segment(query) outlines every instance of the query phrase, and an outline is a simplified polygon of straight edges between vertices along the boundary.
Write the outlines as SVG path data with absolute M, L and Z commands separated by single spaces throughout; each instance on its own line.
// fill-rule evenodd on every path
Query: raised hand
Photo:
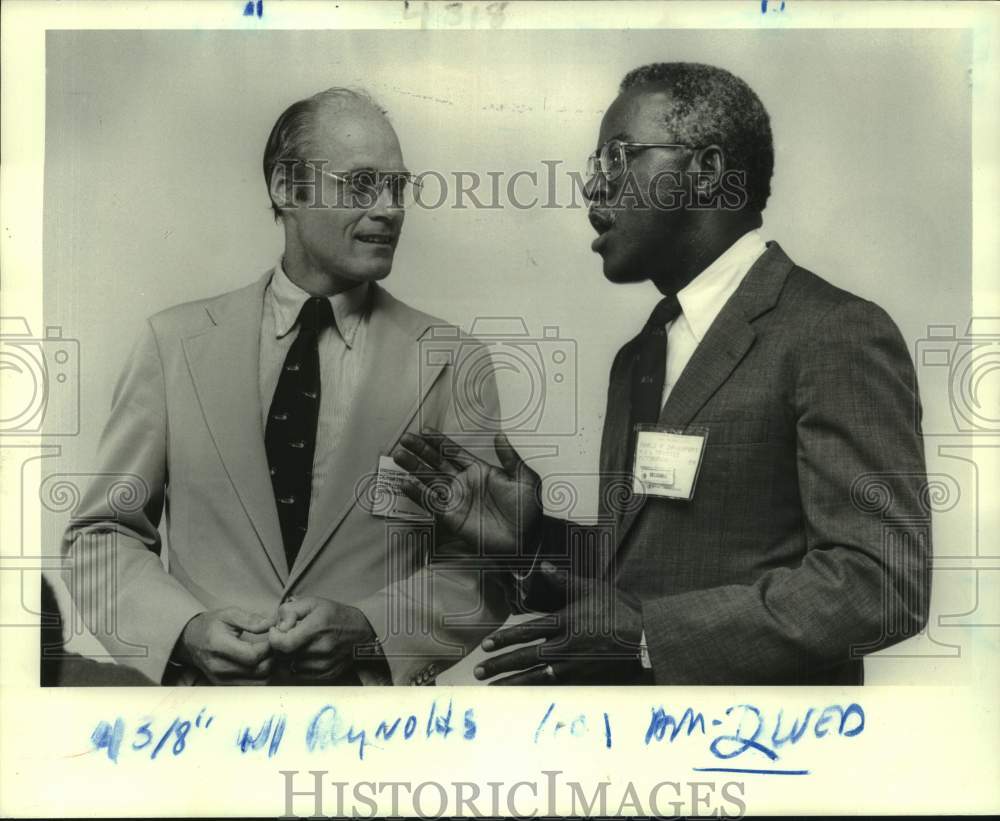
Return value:
M 442 433 L 429 429 L 421 435 L 405 433 L 391 455 L 394 461 L 411 475 L 402 482 L 403 492 L 434 515 L 438 523 L 467 545 L 471 555 L 495 560 L 518 558 L 534 551 L 542 520 L 542 511 L 539 501 L 540 478 L 523 461 L 502 433 L 496 435 L 494 443 L 503 468 L 498 468 L 473 455 Z

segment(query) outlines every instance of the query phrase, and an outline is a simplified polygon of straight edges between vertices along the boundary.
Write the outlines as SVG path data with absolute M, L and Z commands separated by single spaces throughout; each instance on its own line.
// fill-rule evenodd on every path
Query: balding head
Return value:
M 384 110 L 363 90 L 333 87 L 294 103 L 283 112 L 273 127 L 266 145 L 263 160 L 263 173 L 270 193 L 274 170 L 280 161 L 326 159 L 339 170 L 350 170 L 352 161 L 364 152 L 386 155 L 400 154 L 398 140 Z M 272 195 L 272 207 L 276 219 L 281 215 Z

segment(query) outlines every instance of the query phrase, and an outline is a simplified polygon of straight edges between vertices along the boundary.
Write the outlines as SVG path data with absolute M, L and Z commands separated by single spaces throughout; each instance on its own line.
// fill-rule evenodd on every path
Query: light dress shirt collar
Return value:
M 743 235 L 677 294 L 684 317 L 695 339 L 700 342 L 726 302 L 739 285 L 754 263 L 766 249 L 766 244 L 757 230 L 751 230 Z
M 275 268 L 269 287 L 274 313 L 275 338 L 282 338 L 293 330 L 302 306 L 312 296 L 292 281 L 283 270 L 280 260 Z M 348 349 L 352 347 L 358 328 L 366 313 L 370 286 L 366 283 L 362 283 L 350 289 L 328 297 L 332 308 L 337 330 Z

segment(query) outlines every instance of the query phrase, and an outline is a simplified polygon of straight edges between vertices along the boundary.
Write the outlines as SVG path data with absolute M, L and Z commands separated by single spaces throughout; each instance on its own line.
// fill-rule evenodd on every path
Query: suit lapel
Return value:
M 616 501 L 631 496 L 631 466 L 627 465 L 627 450 L 621 444 L 628 441 L 631 410 L 631 380 L 635 359 L 634 352 L 638 336 L 624 346 L 612 367 L 609 381 L 608 396 L 601 443 L 600 466 L 600 511 L 602 518 L 620 519 L 623 507 L 614 503 Z
M 776 242 L 770 242 L 767 249 L 750 269 L 742 282 L 724 306 L 698 345 L 673 388 L 657 422 L 662 426 L 680 428 L 686 427 L 728 378 L 753 345 L 756 335 L 751 322 L 774 306 L 793 264 Z M 618 530 L 617 542 L 620 546 L 645 503 L 637 500 L 623 515 Z M 628 402 L 627 386 L 623 402 Z
M 282 581 L 288 572 L 265 452 L 259 389 L 259 350 L 264 290 L 271 275 L 269 271 L 264 277 L 247 287 L 212 301 L 206 308 L 214 324 L 211 328 L 184 339 L 183 347 L 203 414 L 226 471 L 251 522 L 274 571 Z
M 379 455 L 388 453 L 416 414 L 423 399 L 441 374 L 443 364 L 432 366 L 419 360 L 420 350 L 417 341 L 430 324 L 425 316 L 405 306 L 378 286 L 373 286 L 372 307 L 362 364 L 362 376 L 357 394 L 351 408 L 348 429 L 334 458 L 327 483 L 314 500 L 318 514 L 315 526 L 310 527 L 287 580 L 286 590 L 292 587 L 329 540 L 374 478 Z

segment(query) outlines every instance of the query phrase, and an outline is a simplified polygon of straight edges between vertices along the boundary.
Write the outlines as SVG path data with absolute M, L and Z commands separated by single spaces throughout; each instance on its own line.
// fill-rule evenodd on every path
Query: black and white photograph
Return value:
M 42 720 L 31 756 L 58 766 L 3 781 L 2 813 L 28 817 L 91 815 L 485 816 L 722 814 L 996 810 L 1000 556 L 996 544 L 1000 387 L 996 220 L 997 6 L 983 3 L 873 10 L 854 3 L 328 3 L 5 3 L 4 67 L 2 412 L 4 641 L 4 769 L 20 755 L 9 729 Z M 75 805 L 17 797 L 55 774 L 91 794 Z M 877 772 L 892 748 L 902 786 L 884 793 Z

